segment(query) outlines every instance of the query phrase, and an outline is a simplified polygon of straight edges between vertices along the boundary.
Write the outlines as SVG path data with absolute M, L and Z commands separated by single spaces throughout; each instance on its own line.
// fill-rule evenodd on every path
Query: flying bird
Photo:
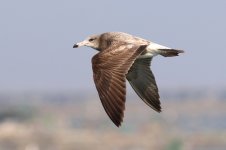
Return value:
M 172 57 L 184 52 L 183 50 L 174 49 L 164 46 L 155 43 L 123 32 L 108 32 L 100 34 L 89 36 L 88 38 L 81 42 L 74 44 L 73 48 L 77 48 L 81 46 L 88 46 L 100 52 L 93 56 L 92 61 L 93 77 L 97 91 L 98 91 L 99 97 L 106 112 L 114 124 L 118 127 L 120 126 L 123 120 L 125 107 L 126 95 L 126 78 L 130 84 L 139 97 L 149 106 L 157 112 L 161 112 L 160 97 L 158 92 L 158 88 L 156 83 L 155 78 L 150 68 L 151 62 L 154 56 L 160 55 L 166 57 Z

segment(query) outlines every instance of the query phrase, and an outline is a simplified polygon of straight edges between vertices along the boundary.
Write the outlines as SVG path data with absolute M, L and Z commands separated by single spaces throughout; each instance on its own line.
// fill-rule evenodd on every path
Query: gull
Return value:
M 120 126 L 123 120 L 125 107 L 126 95 L 126 78 L 138 96 L 149 106 L 157 112 L 161 112 L 160 97 L 158 92 L 158 88 L 156 83 L 155 78 L 150 68 L 151 62 L 154 56 L 160 55 L 166 57 L 172 57 L 184 52 L 183 50 L 174 49 L 164 46 L 158 44 L 126 33 L 120 32 L 107 32 L 100 34 L 96 35 L 92 35 L 85 39 L 84 41 L 74 44 L 73 48 L 77 48 L 81 46 L 87 46 L 99 51 L 92 59 L 93 79 L 101 101 L 104 108 L 107 114 L 114 124 L 118 127 Z

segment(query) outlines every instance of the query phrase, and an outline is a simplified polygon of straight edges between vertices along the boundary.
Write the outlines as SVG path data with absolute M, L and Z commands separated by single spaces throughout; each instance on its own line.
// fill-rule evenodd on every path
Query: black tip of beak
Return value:
M 73 48 L 77 48 L 78 46 L 76 43 L 73 47 Z

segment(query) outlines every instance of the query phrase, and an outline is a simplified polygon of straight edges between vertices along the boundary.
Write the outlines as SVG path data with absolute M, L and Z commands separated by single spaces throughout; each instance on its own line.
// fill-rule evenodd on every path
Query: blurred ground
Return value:
M 145 105 L 136 95 L 128 94 L 124 122 L 120 128 L 115 127 L 104 111 L 98 98 L 96 93 L 90 94 L 81 92 L 77 93 L 63 92 L 18 92 L 0 92 L 0 150 L 87 150 L 91 149 L 106 150 L 148 150 L 152 149 L 161 150 L 226 150 L 226 90 L 199 90 L 181 89 L 179 90 L 163 90 L 161 93 L 161 99 L 163 108 L 163 112 L 159 114 L 155 112 Z

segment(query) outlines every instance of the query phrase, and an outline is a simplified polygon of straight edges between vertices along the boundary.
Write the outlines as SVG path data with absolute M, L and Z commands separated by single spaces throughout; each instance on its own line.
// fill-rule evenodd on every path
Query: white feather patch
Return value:
M 147 48 L 147 50 L 151 50 L 164 49 L 171 49 L 171 48 L 161 45 L 154 43 L 150 43 Z
M 141 55 L 137 58 L 148 58 L 156 56 L 159 54 L 159 49 L 171 49 L 171 48 L 161 45 L 155 43 L 151 43 L 147 46 L 146 50 L 148 51 L 143 55 Z

